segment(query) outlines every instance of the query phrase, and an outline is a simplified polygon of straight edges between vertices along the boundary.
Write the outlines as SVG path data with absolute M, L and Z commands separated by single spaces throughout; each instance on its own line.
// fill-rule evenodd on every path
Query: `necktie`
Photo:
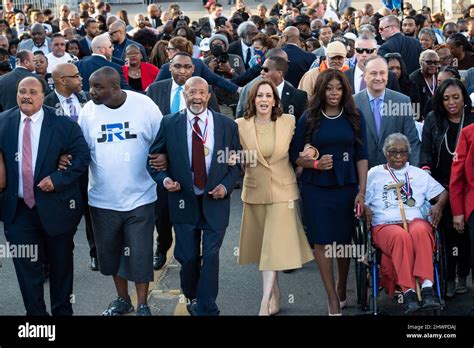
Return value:
M 31 140 L 30 129 L 31 119 L 28 117 L 26 117 L 25 122 L 23 133 L 22 156 L 22 174 L 23 196 L 25 204 L 31 209 L 35 206 L 35 201 L 33 187 L 33 179 L 32 156 Z
M 361 75 L 360 86 L 359 91 L 363 91 L 361 90 L 366 89 L 367 85 L 366 87 L 366 83 L 364 79 L 363 74 Z
M 179 112 L 180 110 L 180 96 L 182 88 L 182 86 L 178 86 L 178 87 L 172 101 L 170 112 L 173 113 Z
M 377 134 L 380 135 L 381 117 L 380 109 L 379 106 L 379 102 L 380 102 L 379 98 L 375 98 L 374 101 L 374 108 L 373 112 L 376 130 L 377 130 Z
M 249 64 L 251 57 L 251 50 L 250 46 L 247 50 L 247 53 L 245 62 L 245 66 L 248 67 L 249 65 Z
M 75 108 L 73 102 L 72 97 L 70 97 L 66 99 L 67 103 L 69 107 L 69 113 L 71 118 L 76 122 L 78 121 L 78 116 Z
M 192 136 L 192 169 L 194 173 L 194 185 L 202 190 L 204 188 L 206 180 L 206 170 L 204 148 L 204 144 L 199 136 L 203 137 L 198 122 L 200 118 L 196 116 L 194 119 L 193 129 Z

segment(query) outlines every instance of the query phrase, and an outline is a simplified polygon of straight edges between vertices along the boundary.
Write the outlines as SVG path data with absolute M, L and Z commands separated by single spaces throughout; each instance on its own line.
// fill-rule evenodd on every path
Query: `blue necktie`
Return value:
M 373 112 L 376 130 L 377 130 L 377 134 L 380 136 L 381 117 L 381 115 L 379 105 L 380 100 L 379 98 L 375 98 L 374 101 L 374 108 Z
M 176 90 L 176 92 L 173 98 L 170 111 L 172 113 L 176 113 L 180 111 L 180 93 L 182 89 L 182 86 L 179 86 Z

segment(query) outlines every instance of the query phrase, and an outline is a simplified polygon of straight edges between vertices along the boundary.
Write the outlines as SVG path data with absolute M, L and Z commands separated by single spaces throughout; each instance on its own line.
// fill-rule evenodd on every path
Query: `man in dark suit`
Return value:
M 162 10 L 161 9 L 161 5 L 155 4 L 156 3 L 152 3 L 148 5 L 147 10 L 147 16 L 149 20 L 150 25 L 155 29 L 163 25 L 163 24 L 160 17 L 161 17 Z
M 100 33 L 98 25 L 98 23 L 95 19 L 91 18 L 90 18 L 85 21 L 84 26 L 85 35 L 83 39 L 80 40 L 80 43 L 85 56 L 90 56 L 92 53 L 91 47 L 92 43 L 92 40 Z
M 178 52 L 172 59 L 170 67 L 172 78 L 152 83 L 147 90 L 147 94 L 155 103 L 160 109 L 163 115 L 173 114 L 187 107 L 186 106 L 184 95 L 184 85 L 192 76 L 194 69 L 192 62 L 192 56 L 186 52 Z M 154 269 L 158 270 L 162 268 L 166 262 L 167 253 L 173 242 L 169 214 L 167 192 L 161 185 L 157 185 L 157 191 L 158 199 L 156 203 L 156 216 L 155 225 L 158 233 L 157 240 L 157 247 L 154 258 Z M 215 112 L 220 112 L 216 97 L 212 94 L 209 104 L 209 109 Z
M 281 48 L 286 52 L 288 56 L 289 67 L 285 79 L 289 82 L 294 86 L 298 86 L 300 81 L 302 77 L 310 68 L 312 63 L 315 61 L 316 57 L 313 53 L 306 52 L 299 47 L 299 30 L 295 27 L 290 26 L 284 30 L 283 34 L 283 38 L 286 44 Z
M 37 76 L 32 72 L 35 70 L 34 59 L 32 52 L 24 50 L 18 52 L 17 55 L 18 63 L 15 69 L 8 73 L 0 77 L 0 111 L 8 110 L 13 107 L 17 106 L 16 95 L 16 87 L 19 81 L 26 77 L 31 76 Z
M 108 32 L 110 38 L 114 45 L 113 56 L 117 59 L 125 63 L 126 57 L 126 49 L 129 45 L 133 44 L 137 46 L 140 50 L 144 61 L 148 60 L 145 48 L 139 43 L 128 38 L 127 39 L 126 27 L 124 23 L 120 21 L 118 22 L 116 21 L 110 25 Z
M 212 112 L 206 108 L 210 96 L 207 82 L 199 77 L 192 77 L 185 84 L 186 109 L 163 118 L 159 132 L 150 149 L 150 154 L 168 154 L 168 168 L 163 171 L 157 171 L 148 164 L 148 170 L 155 181 L 167 189 L 170 213 L 176 236 L 175 256 L 181 265 L 181 285 L 184 295 L 191 301 L 187 308 L 191 315 L 220 315 L 216 302 L 218 292 L 219 262 L 219 252 L 229 220 L 231 194 L 239 174 L 239 166 L 229 166 L 229 153 L 240 150 L 238 130 L 236 124 L 224 115 Z M 199 253 L 202 239 L 202 259 Z
M 5 157 L 7 184 L 2 205 L 2 219 L 4 223 L 6 240 L 12 245 L 30 245 L 36 247 L 37 255 L 33 259 L 17 257 L 13 259 L 27 315 L 48 315 L 43 296 L 42 263 L 46 251 L 50 266 L 50 278 L 51 310 L 53 315 L 72 315 L 73 271 L 73 238 L 82 215 L 82 204 L 79 186 L 79 178 L 86 170 L 90 160 L 89 150 L 79 126 L 66 117 L 57 117 L 54 109 L 43 106 L 44 86 L 37 77 L 27 77 L 19 82 L 17 100 L 19 108 L 14 108 L 5 112 L 0 115 L 0 149 Z M 59 157 L 65 153 L 72 154 L 73 158 L 68 170 L 57 171 Z
M 420 43 L 417 39 L 405 36 L 400 31 L 400 21 L 396 16 L 391 15 L 381 18 L 379 26 L 379 31 L 385 42 L 378 50 L 378 54 L 383 57 L 385 54 L 397 52 L 401 54 L 406 65 L 408 74 L 410 74 L 419 68 L 419 57 L 422 51 L 422 47 Z
M 388 66 L 384 58 L 378 56 L 370 58 L 366 61 L 364 77 L 367 85 L 367 88 L 354 95 L 354 100 L 357 106 L 360 110 L 365 118 L 367 127 L 367 144 L 369 159 L 369 168 L 386 163 L 386 159 L 383 150 L 383 145 L 387 136 L 393 133 L 401 133 L 407 136 L 411 149 L 409 163 L 415 166 L 419 166 L 419 161 L 421 144 L 419 139 L 414 120 L 414 113 L 409 96 L 387 89 L 386 87 L 388 76 Z
M 57 65 L 53 70 L 52 75 L 55 85 L 55 89 L 45 97 L 44 104 L 56 109 L 57 116 L 64 116 L 69 117 L 76 122 L 78 121 L 78 116 L 84 105 L 89 99 L 88 94 L 82 91 L 82 79 L 76 66 L 70 63 Z M 80 184 L 81 194 L 84 206 L 84 213 L 86 229 L 86 236 L 89 244 L 91 261 L 90 268 L 96 272 L 98 269 L 97 252 L 92 227 L 87 195 L 88 181 L 88 170 L 80 178 Z M 67 169 L 66 165 L 63 169 Z
M 240 39 L 231 43 L 229 46 L 227 53 L 237 55 L 241 57 L 247 71 L 249 68 L 249 63 L 251 59 L 254 55 L 255 51 L 252 44 L 252 40 L 258 33 L 258 28 L 253 22 L 249 21 L 245 21 L 238 26 L 237 32 Z
M 354 95 L 367 87 L 366 86 L 363 76 L 365 68 L 365 63 L 368 58 L 377 56 L 377 43 L 375 39 L 368 37 L 360 37 L 356 39 L 355 46 L 355 54 L 357 62 L 356 66 L 353 68 L 344 72 L 348 78 Z M 388 71 L 388 77 L 387 88 L 401 93 L 400 87 L 395 73 Z
M 307 93 L 296 88 L 282 78 L 287 75 L 288 63 L 285 59 L 277 56 L 273 56 L 268 58 L 267 58 L 263 64 L 261 74 L 262 78 L 273 82 L 277 88 L 280 98 L 280 102 L 284 113 L 288 113 L 294 115 L 297 123 L 298 120 L 305 110 L 308 102 Z
M 84 25 L 81 23 L 80 18 L 80 14 L 77 12 L 72 11 L 68 16 L 68 19 L 69 23 L 73 29 L 75 29 L 77 35 L 81 36 L 82 37 L 86 35 L 86 33 Z
M 112 59 L 113 47 L 109 38 L 105 35 L 99 35 L 92 40 L 91 46 L 93 54 L 89 57 L 85 57 L 81 60 L 75 63 L 78 68 L 83 80 L 83 91 L 89 91 L 89 78 L 94 72 L 103 67 L 108 66 L 113 68 L 120 74 L 121 89 L 130 89 L 130 88 L 123 74 L 121 66 L 110 61 Z

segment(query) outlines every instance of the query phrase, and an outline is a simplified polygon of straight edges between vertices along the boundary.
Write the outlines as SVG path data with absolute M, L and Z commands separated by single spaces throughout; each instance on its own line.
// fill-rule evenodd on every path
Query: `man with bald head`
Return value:
M 128 45 L 134 44 L 139 47 L 142 54 L 144 60 L 147 61 L 147 55 L 144 47 L 140 44 L 132 40 L 127 38 L 126 29 L 126 25 L 121 21 L 116 21 L 110 25 L 108 30 L 108 34 L 114 46 L 113 56 L 117 59 L 122 60 L 125 64 L 126 54 L 126 49 Z
M 51 46 L 51 38 L 46 37 L 46 33 L 45 29 L 41 23 L 36 23 L 31 26 L 30 30 L 32 38 L 27 40 L 21 41 L 18 47 L 18 50 L 27 50 L 33 52 L 40 50 L 46 55 L 50 53 L 52 49 Z
M 218 292 L 219 262 L 219 252 L 229 220 L 230 206 L 230 197 L 239 174 L 239 166 L 229 166 L 229 156 L 240 149 L 238 130 L 235 122 L 223 115 L 209 110 L 207 106 L 210 96 L 207 82 L 200 77 L 192 77 L 186 81 L 184 89 L 186 108 L 164 117 L 159 133 L 150 149 L 150 154 L 168 154 L 168 165 L 166 170 L 158 170 L 149 163 L 147 169 L 158 185 L 162 185 L 168 192 L 168 199 L 170 216 L 175 232 L 176 241 L 174 255 L 181 265 L 180 277 L 183 294 L 189 301 L 187 308 L 191 315 L 220 315 L 216 302 Z M 202 239 L 202 257 L 200 253 Z
M 7 185 L 1 207 L 6 239 L 11 245 L 22 246 L 30 245 L 36 251 L 32 253 L 30 258 L 14 258 L 13 260 L 27 316 L 44 316 L 48 315 L 43 295 L 43 262 L 47 253 L 50 275 L 51 315 L 72 315 L 73 273 L 73 238 L 81 218 L 83 209 L 79 187 L 79 178 L 86 170 L 90 160 L 89 150 L 78 124 L 67 117 L 57 117 L 54 109 L 43 105 L 44 95 L 44 84 L 36 77 L 26 77 L 18 83 L 17 96 L 18 106 L 0 114 L 0 150 L 3 154 L 6 166 Z M 58 159 L 66 153 L 72 155 L 71 165 L 65 170 L 57 171 Z
M 290 62 L 287 74 L 284 78 L 294 86 L 298 86 L 301 79 L 305 72 L 307 72 L 316 58 L 316 56 L 312 53 L 307 52 L 299 47 L 299 38 L 300 34 L 298 29 L 296 27 L 290 26 L 283 31 L 283 38 L 285 45 L 281 48 L 288 54 L 288 61 Z
M 94 38 L 91 43 L 92 55 L 86 57 L 75 63 L 83 79 L 83 91 L 89 91 L 89 77 L 96 71 L 101 68 L 106 66 L 114 69 L 119 73 L 120 79 L 120 85 L 122 89 L 130 89 L 130 88 L 123 74 L 122 67 L 118 64 L 111 61 L 114 48 L 109 38 L 105 33 Z
M 153 281 L 153 241 L 155 201 L 157 200 L 156 185 L 146 170 L 148 151 L 159 130 L 162 117 L 161 111 L 149 97 L 132 91 L 125 91 L 120 88 L 120 76 L 113 67 L 104 67 L 91 74 L 89 92 L 91 100 L 85 105 L 80 114 L 79 122 L 91 152 L 90 176 L 88 197 L 100 271 L 103 275 L 112 276 L 117 292 L 117 297 L 102 314 L 107 316 L 127 314 L 134 311 L 128 291 L 128 281 L 135 283 L 138 304 L 136 315 L 149 316 L 151 312 L 147 304 L 149 282 Z

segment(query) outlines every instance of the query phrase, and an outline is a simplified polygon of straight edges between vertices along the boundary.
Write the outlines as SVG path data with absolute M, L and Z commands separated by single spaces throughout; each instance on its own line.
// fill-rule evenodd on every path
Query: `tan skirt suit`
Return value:
M 305 263 L 314 259 L 313 255 L 304 233 L 299 210 L 299 192 L 294 171 L 289 161 L 289 148 L 295 128 L 295 116 L 284 114 L 275 121 L 265 124 L 255 124 L 255 117 L 247 119 L 241 118 L 236 120 L 239 130 L 240 139 L 243 150 L 247 152 L 247 158 L 254 158 L 246 164 L 242 191 L 243 213 L 241 224 L 239 257 L 237 262 L 244 264 L 258 263 L 261 271 L 271 270 L 276 271 L 299 268 Z

